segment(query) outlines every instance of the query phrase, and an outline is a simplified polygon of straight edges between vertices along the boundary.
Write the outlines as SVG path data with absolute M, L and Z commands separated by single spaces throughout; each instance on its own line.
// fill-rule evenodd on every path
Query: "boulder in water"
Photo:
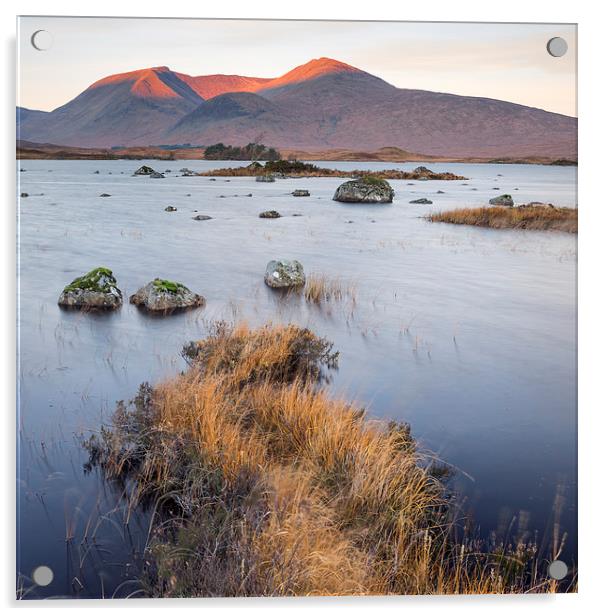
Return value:
M 144 175 L 149 176 L 155 173 L 156 173 L 155 170 L 148 166 L 144 165 L 135 171 L 133 175 L 137 176 L 140 175 Z
M 98 267 L 73 281 L 65 287 L 58 300 L 58 304 L 63 307 L 88 310 L 113 310 L 120 307 L 122 303 L 122 294 L 110 269 L 103 267 Z
M 426 198 L 418 198 L 420 199 L 416 199 L 409 202 L 411 204 L 430 204 L 434 203 L 430 200 Z
M 258 217 L 268 219 L 274 219 L 279 218 L 282 216 L 281 215 L 278 211 L 274 210 L 268 210 L 270 211 L 265 211 L 260 213 Z
M 201 296 L 192 292 L 184 285 L 180 283 L 162 279 L 156 278 L 140 289 L 130 297 L 130 303 L 136 305 L 142 309 L 154 313 L 166 314 L 198 307 L 205 305 L 205 299 Z
M 271 288 L 282 289 L 300 287 L 305 284 L 305 276 L 302 264 L 296 260 L 272 260 L 267 264 L 264 279 L 265 283 Z
M 514 204 L 512 196 L 509 194 L 503 194 L 499 196 L 489 200 L 489 205 L 495 205 L 512 207 Z
M 340 185 L 336 190 L 333 198 L 335 201 L 351 203 L 391 203 L 393 199 L 394 191 L 387 181 L 369 176 L 366 176 L 359 179 L 351 180 Z
M 177 211 L 177 208 L 175 207 L 170 205 L 165 208 L 164 211 L 169 212 L 173 212 Z
M 297 189 L 292 192 L 293 197 L 303 197 L 310 196 L 310 192 L 308 190 L 304 189 Z
M 204 221 L 212 219 L 212 217 L 207 215 L 202 215 L 200 214 L 193 217 L 193 220 L 200 221 Z
M 256 176 L 256 182 L 275 182 L 275 178 L 273 175 L 269 174 L 264 174 L 266 175 L 260 175 Z

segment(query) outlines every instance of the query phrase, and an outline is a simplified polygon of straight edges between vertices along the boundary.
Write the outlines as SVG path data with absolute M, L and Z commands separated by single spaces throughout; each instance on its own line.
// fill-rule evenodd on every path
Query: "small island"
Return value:
M 572 233 L 577 233 L 578 227 L 578 212 L 576 208 L 556 207 L 544 204 L 528 204 L 523 206 L 511 207 L 500 206 L 456 209 L 432 214 L 426 218 L 432 222 L 440 222 L 463 225 L 471 225 L 496 229 L 521 229 L 545 231 L 558 231 Z

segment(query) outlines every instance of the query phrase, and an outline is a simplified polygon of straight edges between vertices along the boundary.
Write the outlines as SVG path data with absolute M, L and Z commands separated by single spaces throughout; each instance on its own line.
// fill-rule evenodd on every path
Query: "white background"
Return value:
M 236 0 L 208 5 L 199 1 L 180 0 L 176 3 L 151 0 L 125 2 L 114 0 L 90 3 L 64 0 L 51 2 L 3 0 L 1 25 L 3 57 L 3 139 L 2 144 L 3 200 L 1 204 L 0 251 L 2 266 L 0 337 L 3 346 L 0 390 L 3 394 L 0 471 L 3 483 L 0 489 L 2 546 L 0 561 L 1 598 L 3 605 L 26 609 L 111 609 L 115 610 L 186 609 L 208 612 L 256 614 L 283 610 L 354 614 L 377 610 L 382 613 L 435 612 L 449 616 L 487 611 L 494 613 L 565 614 L 592 609 L 602 597 L 601 486 L 602 444 L 600 430 L 602 407 L 599 393 L 602 377 L 600 326 L 601 315 L 602 174 L 600 117 L 602 113 L 600 90 L 602 21 L 593 1 L 552 2 L 509 0 L 494 2 L 454 0 L 429 0 L 425 2 L 367 2 L 304 0 Z M 19 604 L 14 600 L 15 576 L 15 420 L 16 281 L 15 116 L 16 19 L 17 15 L 67 15 L 282 18 L 536 22 L 575 22 L 579 24 L 579 193 L 580 201 L 579 274 L 579 594 L 567 596 L 429 597 L 258 600 L 192 600 L 68 601 Z

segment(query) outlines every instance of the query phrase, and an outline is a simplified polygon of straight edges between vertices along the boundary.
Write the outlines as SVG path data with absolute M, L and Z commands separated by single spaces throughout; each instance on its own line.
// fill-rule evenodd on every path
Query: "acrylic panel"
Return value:
M 576 274 L 577 214 L 576 24 L 529 24 L 22 17 L 18 21 L 17 114 L 18 304 L 17 595 L 19 599 L 572 592 L 577 588 Z

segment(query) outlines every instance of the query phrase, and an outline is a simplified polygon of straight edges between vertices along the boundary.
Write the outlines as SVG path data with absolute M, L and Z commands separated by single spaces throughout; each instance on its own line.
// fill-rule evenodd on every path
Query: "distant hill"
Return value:
M 109 76 L 96 82 L 70 102 L 49 113 L 24 109 L 18 110 L 18 138 L 29 141 L 59 143 L 71 146 L 108 147 L 117 145 L 140 146 L 155 143 L 226 143 L 241 145 L 260 140 L 280 149 L 299 150 L 377 150 L 384 147 L 393 147 L 427 156 L 467 158 L 547 157 L 575 159 L 577 154 L 577 119 L 563 115 L 499 100 L 397 88 L 377 77 L 350 65 L 326 57 L 309 62 L 275 78 L 260 78 L 232 75 L 189 76 L 162 66 Z

